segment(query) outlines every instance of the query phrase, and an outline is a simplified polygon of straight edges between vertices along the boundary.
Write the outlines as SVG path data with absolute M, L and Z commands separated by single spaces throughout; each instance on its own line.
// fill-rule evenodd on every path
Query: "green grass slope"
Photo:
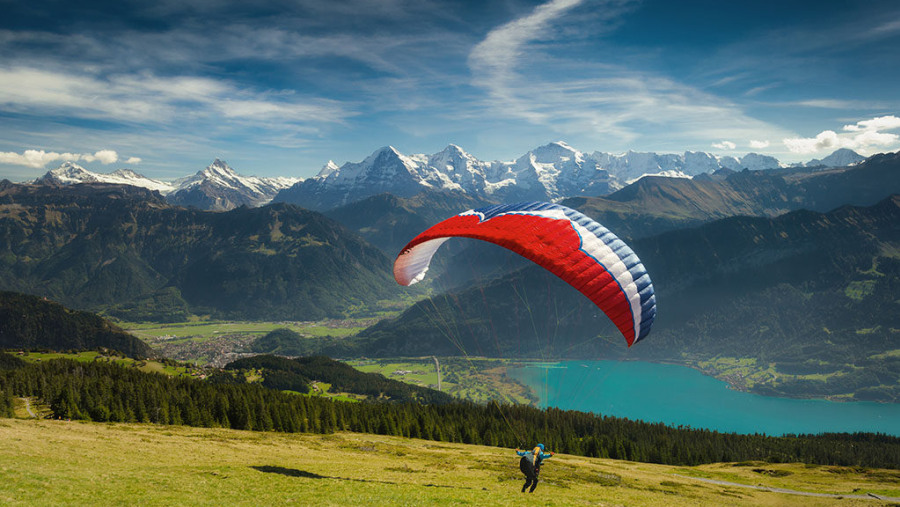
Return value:
M 519 493 L 522 482 L 513 450 L 363 434 L 338 433 L 330 435 L 288 434 L 133 424 L 108 424 L 39 420 L 0 419 L 0 502 L 4 505 L 328 505 L 521 505 L 525 502 L 557 506 L 590 505 L 694 506 L 748 505 L 873 506 L 889 504 L 900 496 L 900 475 L 897 471 L 785 464 L 738 463 L 675 467 L 558 454 L 544 464 L 538 489 L 531 495 Z

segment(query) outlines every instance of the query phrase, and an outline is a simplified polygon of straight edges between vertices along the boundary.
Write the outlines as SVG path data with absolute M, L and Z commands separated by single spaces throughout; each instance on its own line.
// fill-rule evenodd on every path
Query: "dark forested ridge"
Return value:
M 445 404 L 454 401 L 451 396 L 435 390 L 416 386 L 387 378 L 380 374 L 361 372 L 346 364 L 323 356 L 302 357 L 291 359 L 269 355 L 261 355 L 237 360 L 226 365 L 225 370 L 260 370 L 263 377 L 263 385 L 273 389 L 306 392 L 308 386 L 313 380 L 331 384 L 334 391 L 364 395 L 369 398 L 395 402 L 418 402 L 432 404 Z
M 900 438 L 870 434 L 769 437 L 760 435 L 723 434 L 713 431 L 684 429 L 569 411 L 492 404 L 346 403 L 270 390 L 258 384 L 211 384 L 188 378 L 151 374 L 105 362 L 81 363 L 69 360 L 53 360 L 0 371 L 0 415 L 9 411 L 10 395 L 37 397 L 49 403 L 54 417 L 107 421 L 138 422 L 233 428 L 242 430 L 329 433 L 341 430 L 504 447 L 520 447 L 539 440 L 555 451 L 580 455 L 679 465 L 756 460 L 779 462 L 797 461 L 816 464 L 900 468 Z
M 184 320 L 191 314 L 208 314 L 226 318 L 311 320 L 327 317 L 341 317 L 349 309 L 395 296 L 398 290 L 390 278 L 390 261 L 378 250 L 324 215 L 284 204 L 252 209 L 242 207 L 222 214 L 170 206 L 157 194 L 130 186 L 84 184 L 61 187 L 46 185 L 17 185 L 6 183 L 0 187 L 0 288 L 50 297 L 74 308 L 97 310 L 128 320 Z
M 763 365 L 774 364 L 779 378 L 753 387 L 761 392 L 794 396 L 853 394 L 859 399 L 900 401 L 900 359 L 890 352 L 900 348 L 900 313 L 896 299 L 900 288 L 900 195 L 866 208 L 844 206 L 826 214 L 800 210 L 775 218 L 732 217 L 702 226 L 634 241 L 632 245 L 651 275 L 658 295 L 659 315 L 650 338 L 630 349 L 603 315 L 578 292 L 538 267 L 530 267 L 484 285 L 420 302 L 395 320 L 382 322 L 362 332 L 361 355 L 383 356 L 463 353 L 507 357 L 558 358 L 631 358 L 681 362 L 713 359 L 722 356 L 753 359 Z M 795 376 L 797 372 L 830 374 L 829 379 Z
M 102 348 L 115 350 L 131 357 L 148 357 L 153 355 L 150 346 L 99 316 L 88 312 L 71 310 L 60 304 L 34 296 L 0 291 L 0 349 L 26 349 L 79 350 Z

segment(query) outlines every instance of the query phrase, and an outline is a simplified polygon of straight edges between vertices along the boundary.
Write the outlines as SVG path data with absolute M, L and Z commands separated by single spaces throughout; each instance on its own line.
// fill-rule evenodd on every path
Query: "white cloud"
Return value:
M 826 149 L 836 148 L 840 141 L 837 135 L 834 131 L 828 130 L 820 133 L 814 138 L 787 138 L 783 139 L 783 143 L 791 152 L 804 154 L 813 153 Z
M 717 143 L 712 143 L 712 146 L 717 149 L 724 150 L 734 150 L 737 146 L 734 142 L 728 141 L 722 141 Z
M 768 140 L 751 140 L 749 143 L 750 147 L 754 149 L 763 149 L 769 147 L 770 143 Z
M 141 163 L 142 159 L 138 157 L 130 157 L 124 162 L 127 164 L 137 164 Z
M 44 168 L 48 164 L 60 161 L 67 161 L 76 162 L 81 161 L 89 163 L 94 162 L 98 162 L 104 164 L 111 164 L 117 162 L 119 158 L 118 152 L 111 150 L 101 150 L 91 154 L 47 152 L 43 150 L 26 150 L 22 153 L 10 152 L 0 152 L 0 164 L 30 167 L 33 168 Z M 141 159 L 134 157 L 130 157 L 128 163 L 138 163 Z
M 900 128 L 900 119 L 892 115 L 860 121 L 853 125 L 844 125 L 843 130 L 852 134 L 839 134 L 831 130 L 823 131 L 813 138 L 783 138 L 783 143 L 791 152 L 803 154 L 815 153 L 820 151 L 846 148 L 866 153 L 871 149 L 887 148 L 897 144 L 900 138 L 897 134 L 882 132 L 880 130 L 891 130 Z
M 900 118 L 892 115 L 889 115 L 861 121 L 854 125 L 845 125 L 842 130 L 849 131 L 869 131 L 890 130 L 900 128 Z
M 118 155 L 115 151 L 111 150 L 102 150 L 97 152 L 92 155 L 82 155 L 81 160 L 91 163 L 90 162 L 98 161 L 103 164 L 108 164 L 115 163 L 118 159 Z

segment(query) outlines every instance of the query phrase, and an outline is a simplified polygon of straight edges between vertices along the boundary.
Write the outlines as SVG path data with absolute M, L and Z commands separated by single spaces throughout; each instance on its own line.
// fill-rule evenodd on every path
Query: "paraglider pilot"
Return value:
M 523 493 L 530 487 L 529 492 L 533 492 L 537 486 L 541 464 L 543 460 L 553 456 L 554 452 L 544 453 L 544 445 L 539 443 L 532 451 L 523 451 L 516 448 L 516 453 L 521 456 L 520 463 L 520 469 L 525 476 L 526 480 L 522 488 Z

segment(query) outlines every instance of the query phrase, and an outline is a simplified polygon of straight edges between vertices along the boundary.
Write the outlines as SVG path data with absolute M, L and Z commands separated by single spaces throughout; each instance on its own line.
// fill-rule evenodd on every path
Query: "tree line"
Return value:
M 34 349 L 44 348 L 55 350 L 87 350 L 102 347 L 119 351 L 128 356 L 137 358 L 150 356 L 154 353 L 147 344 L 96 314 L 83 311 L 72 310 L 60 304 L 37 296 L 5 291 L 0 291 L 0 349 L 5 348 Z
M 775 462 L 803 462 L 811 464 L 900 468 L 900 438 L 877 434 L 831 434 L 777 437 L 729 434 L 706 430 L 680 428 L 572 411 L 493 403 L 480 405 L 464 402 L 445 404 L 395 403 L 346 403 L 282 392 L 254 384 L 212 384 L 188 378 L 149 373 L 111 363 L 99 362 L 86 363 L 62 359 L 30 364 L 17 364 L 0 360 L 7 368 L 0 371 L 0 414 L 11 415 L 11 396 L 34 396 L 48 402 L 54 418 L 100 421 L 134 422 L 228 428 L 259 431 L 328 433 L 346 431 L 505 447 L 520 447 L 540 441 L 560 453 L 677 465 L 756 460 Z

